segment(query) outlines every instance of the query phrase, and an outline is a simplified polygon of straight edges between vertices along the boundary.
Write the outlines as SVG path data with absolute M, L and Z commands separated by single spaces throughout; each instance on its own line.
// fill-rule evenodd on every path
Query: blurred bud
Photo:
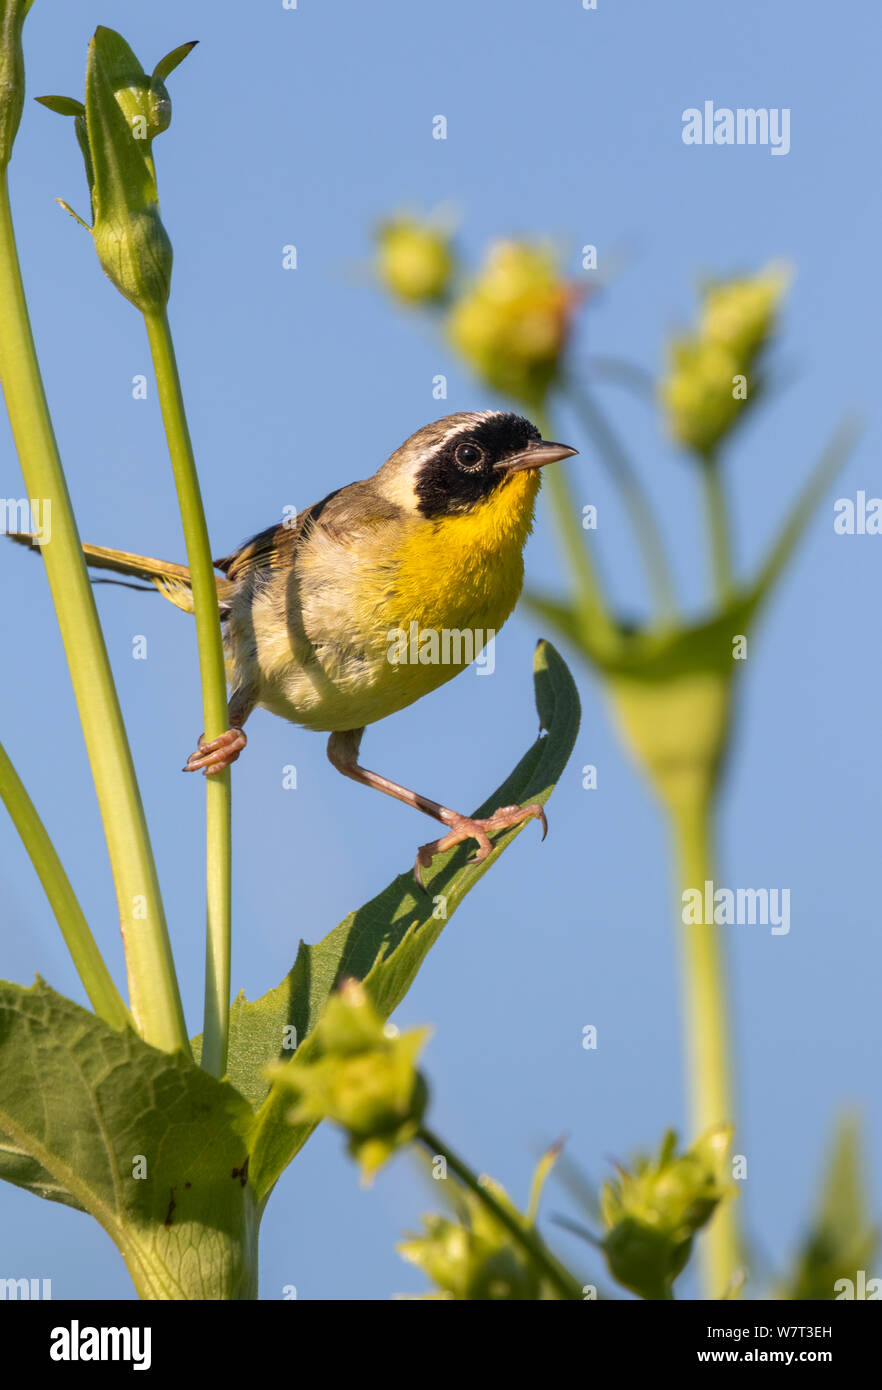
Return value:
M 92 205 L 92 235 L 101 266 L 122 294 L 146 314 L 163 310 L 169 297 L 173 249 L 161 220 L 151 141 L 170 125 L 171 105 L 164 79 L 191 51 L 193 43 L 183 45 L 165 57 L 149 77 L 124 39 L 114 31 L 100 25 L 90 44 L 87 68 L 85 106 L 69 98 L 50 96 L 37 99 L 54 111 L 74 117 L 76 135 L 83 154 Z
M 780 305 L 792 278 L 787 267 L 774 263 L 755 276 L 713 284 L 705 290 L 699 329 L 700 336 L 729 350 L 741 364 L 748 365 L 774 331 Z
M 0 170 L 5 169 L 9 162 L 22 113 L 24 100 L 25 78 L 22 42 L 22 29 L 33 0 L 0 0 Z
M 541 1277 L 531 1269 L 526 1257 L 507 1230 L 485 1207 L 474 1192 L 463 1194 L 463 1221 L 454 1221 L 435 1215 L 423 1217 L 424 1235 L 414 1237 L 398 1246 L 399 1253 L 411 1263 L 419 1267 L 447 1298 L 455 1300 L 535 1300 L 540 1297 Z M 498 1202 L 517 1214 L 506 1194 L 499 1185 L 484 1179 Z
M 782 265 L 772 264 L 755 276 L 710 284 L 704 289 L 698 331 L 692 336 L 675 338 L 668 348 L 668 368 L 659 385 L 659 396 L 667 414 L 670 434 L 677 443 L 707 458 L 733 425 L 741 409 L 757 395 L 760 384 L 754 364 L 775 331 L 779 306 L 790 281 L 790 272 Z
M 561 357 L 566 344 L 572 313 L 581 295 L 559 277 L 553 256 L 547 249 L 511 241 L 494 244 L 478 277 L 451 309 L 447 330 L 454 348 L 489 385 L 530 405 L 540 406 L 558 371 Z
M 670 1131 L 665 1137 L 657 1161 L 639 1159 L 632 1174 L 621 1170 L 619 1178 L 604 1185 L 600 1206 L 607 1232 L 602 1246 L 611 1272 L 617 1281 L 645 1299 L 669 1299 L 671 1286 L 687 1262 L 695 1233 L 709 1220 L 719 1202 L 734 1195 L 735 1186 L 725 1181 L 725 1162 L 732 1131 L 730 1126 L 716 1126 L 707 1131 L 689 1151 L 676 1155 L 676 1136 Z
M 328 1119 L 348 1130 L 349 1151 L 359 1164 L 367 1181 L 397 1148 L 411 1141 L 417 1132 L 427 1101 L 427 1089 L 415 1066 L 416 1057 L 426 1044 L 430 1029 L 422 1028 L 400 1035 L 383 1022 L 360 983 L 350 980 L 330 999 L 314 1036 L 321 1055 L 314 1062 L 297 1055 L 289 1062 L 273 1066 L 267 1073 L 278 1085 L 291 1089 L 297 1101 L 289 1116 L 291 1123 L 312 1123 Z
M 677 339 L 670 344 L 668 372 L 660 384 L 660 397 L 667 412 L 670 432 L 677 443 L 702 455 L 707 455 L 732 426 L 745 398 L 738 391 L 739 363 L 730 350 L 714 342 L 695 339 Z
M 377 269 L 382 283 L 397 298 L 410 305 L 438 303 L 446 297 L 454 269 L 454 259 L 449 236 L 434 226 L 403 218 L 382 224 L 377 233 L 378 249 Z

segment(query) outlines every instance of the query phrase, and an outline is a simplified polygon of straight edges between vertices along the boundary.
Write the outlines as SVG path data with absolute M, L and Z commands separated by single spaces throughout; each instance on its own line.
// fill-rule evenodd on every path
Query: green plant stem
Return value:
M 617 635 L 586 540 L 586 534 L 581 525 L 581 512 L 574 501 L 565 464 L 558 462 L 545 469 L 544 485 L 547 490 L 565 554 L 578 591 L 578 600 L 599 637 L 613 642 Z M 555 438 L 547 415 L 542 409 L 534 409 L 534 415 L 537 426 L 545 439 Z
M 565 387 L 566 394 L 584 425 L 620 494 L 641 548 L 651 588 L 663 619 L 670 620 L 676 615 L 677 607 L 672 577 L 663 541 L 651 505 L 638 476 L 605 414 L 597 403 L 592 392 L 582 385 L 569 380 Z
M 692 1135 L 696 1139 L 713 1125 L 734 1122 L 729 1053 L 729 1025 L 721 931 L 714 923 L 685 924 L 682 920 L 682 897 L 677 900 L 681 944 L 686 1043 Z M 713 880 L 711 840 L 711 801 L 689 799 L 671 808 L 677 857 L 679 888 L 698 889 L 704 902 L 705 881 Z M 700 1246 L 707 1297 L 719 1300 L 734 1283 L 740 1266 L 740 1249 L 734 1203 L 724 1201 L 715 1214 Z
M 729 603 L 733 595 L 733 572 L 726 504 L 721 469 L 718 460 L 712 456 L 705 456 L 700 462 L 709 535 L 711 565 L 717 602 L 723 608 Z
M 201 678 L 205 737 L 210 740 L 224 732 L 228 725 L 225 668 L 221 635 L 216 582 L 199 484 L 167 314 L 145 314 L 145 318 L 186 543 L 192 588 Z M 231 930 L 231 784 L 229 770 L 206 779 L 206 958 L 204 1023 L 201 1065 L 215 1076 L 222 1076 L 226 1068 L 229 1021 Z
M 508 1231 L 534 1264 L 542 1271 L 564 1299 L 581 1301 L 584 1295 L 579 1281 L 549 1252 L 531 1224 L 517 1214 L 508 1210 L 470 1168 L 444 1144 L 434 1132 L 421 1125 L 417 1137 L 431 1155 L 444 1157 L 448 1167 Z
M 27 791 L 20 779 L 4 748 L 0 744 L 0 796 L 23 843 L 45 892 L 86 993 L 96 1013 L 114 1028 L 120 1029 L 131 1024 L 130 1015 L 103 959 L 53 844 Z
M 28 495 L 51 507 L 51 538 L 41 549 L 62 637 L 100 809 L 115 888 L 126 959 L 132 1012 L 137 1028 L 146 1041 L 168 1051 L 189 1046 L 155 865 L 126 733 L 45 396 L 34 345 L 15 242 L 5 171 L 0 186 L 0 372 L 10 423 Z

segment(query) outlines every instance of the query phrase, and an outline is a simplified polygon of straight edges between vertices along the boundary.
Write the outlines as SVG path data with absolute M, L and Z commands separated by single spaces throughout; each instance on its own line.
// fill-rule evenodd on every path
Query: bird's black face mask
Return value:
M 540 433 L 531 422 L 514 414 L 500 414 L 474 425 L 464 427 L 448 439 L 424 462 L 415 485 L 420 513 L 431 520 L 468 510 L 487 498 L 502 482 L 506 475 L 506 462 L 524 456 L 529 447 L 541 443 Z

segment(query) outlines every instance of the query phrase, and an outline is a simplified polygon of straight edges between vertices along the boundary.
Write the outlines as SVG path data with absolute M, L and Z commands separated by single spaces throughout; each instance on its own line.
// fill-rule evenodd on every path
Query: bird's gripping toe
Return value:
M 446 851 L 467 840 L 474 839 L 478 844 L 478 850 L 472 862 L 480 862 L 487 858 L 492 849 L 489 835 L 497 831 L 510 828 L 528 819 L 534 818 L 540 821 L 543 831 L 542 840 L 546 836 L 548 827 L 544 809 L 538 802 L 524 807 L 515 805 L 498 808 L 489 818 L 477 819 L 453 813 L 445 821 L 450 827 L 447 834 L 436 840 L 420 847 L 417 853 L 414 869 L 415 877 L 420 887 L 424 887 L 422 870 L 430 866 L 435 856 Z
M 237 759 L 247 743 L 246 735 L 241 728 L 230 728 L 214 740 L 206 742 L 204 734 L 199 737 L 197 750 L 190 755 L 183 769 L 188 772 L 201 771 L 207 776 L 217 775 L 225 770 Z

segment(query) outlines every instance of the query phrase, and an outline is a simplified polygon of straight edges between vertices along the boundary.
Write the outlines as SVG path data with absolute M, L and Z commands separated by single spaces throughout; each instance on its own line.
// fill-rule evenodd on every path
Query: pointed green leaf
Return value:
M 0 981 L 0 1129 L 7 1147 L 0 1174 L 25 1179 L 24 1185 L 39 1192 L 41 1175 L 26 1164 L 29 1156 L 57 1187 L 46 1195 L 65 1201 L 64 1192 L 102 1224 L 122 1253 L 141 1297 L 166 1299 L 252 1297 L 254 1289 L 253 1242 L 256 1220 L 252 1188 L 247 1180 L 247 1131 L 252 1115 L 247 1103 L 230 1085 L 214 1080 L 181 1053 L 170 1054 L 150 1047 L 131 1030 L 119 1032 L 38 981 L 31 989 Z
M 143 210 L 156 203 L 157 196 L 153 171 L 148 159 L 149 149 L 147 142 L 134 140 L 128 123 L 116 99 L 116 90 L 121 80 L 121 65 L 124 55 L 119 46 L 128 51 L 139 72 L 140 68 L 131 51 L 114 31 L 99 27 L 89 47 L 86 83 L 86 111 L 88 138 L 95 171 L 96 214 L 123 218 L 127 211 Z
M 363 979 L 382 1016 L 387 1017 L 404 998 L 430 948 L 461 901 L 522 829 L 520 825 L 496 837 L 492 854 L 482 863 L 467 862 L 472 849 L 465 845 L 438 857 L 425 874 L 427 892 L 420 891 L 410 870 L 396 878 L 381 894 L 351 914 L 314 947 L 301 943 L 293 969 L 279 987 L 253 1003 L 239 996 L 232 1009 L 229 1060 L 229 1077 L 253 1105 L 260 1105 L 250 1143 L 252 1151 L 250 1174 L 261 1200 L 267 1196 L 278 1177 L 312 1132 L 313 1125 L 290 1126 L 285 1117 L 291 1103 L 276 1088 L 270 1095 L 263 1072 L 269 1061 L 290 1059 L 292 1040 L 305 1049 L 331 993 L 345 975 Z M 575 685 L 562 659 L 548 642 L 538 643 L 534 663 L 536 702 L 543 731 L 502 786 L 488 800 L 477 814 L 490 814 L 498 805 L 546 800 L 567 762 L 578 731 L 579 703 Z
M 872 1263 L 879 1245 L 879 1232 L 873 1228 L 863 1172 L 860 1126 L 855 1116 L 842 1119 L 834 1139 L 820 1196 L 817 1214 L 801 1249 L 795 1270 L 777 1296 L 791 1300 L 833 1300 L 837 1297 L 836 1281 L 849 1278 L 855 1286 L 859 1270 L 869 1277 L 874 1273 Z
M 99 59 L 102 70 L 114 89 L 144 84 L 148 80 L 147 75 L 134 52 L 122 35 L 109 27 L 99 25 L 96 29 L 92 42 Z
M 85 107 L 83 103 L 73 98 L 57 95 L 36 96 L 35 100 L 55 113 L 65 116 L 74 117 L 78 115 L 85 115 Z
M 153 71 L 152 77 L 156 81 L 164 83 L 166 79 L 175 68 L 186 58 L 199 41 L 191 41 L 181 45 L 172 51 L 159 61 Z
M 736 595 L 726 608 L 697 623 L 629 629 L 620 622 L 615 646 L 604 645 L 584 616 L 565 601 L 533 593 L 526 596 L 527 606 L 554 627 L 603 673 L 649 682 L 661 682 L 700 671 L 714 671 L 722 676 L 732 671 L 732 636 L 746 631 L 756 602 L 754 594 Z
M 533 1226 L 537 1221 L 542 1194 L 548 1179 L 560 1156 L 563 1148 L 564 1140 L 559 1140 L 543 1153 L 540 1158 L 532 1177 L 526 1216 L 527 1221 Z
M 753 603 L 757 608 L 769 595 L 775 582 L 795 550 L 816 508 L 834 479 L 846 462 L 860 434 L 860 423 L 854 419 L 847 419 L 840 424 L 811 474 L 759 573 L 752 590 Z

